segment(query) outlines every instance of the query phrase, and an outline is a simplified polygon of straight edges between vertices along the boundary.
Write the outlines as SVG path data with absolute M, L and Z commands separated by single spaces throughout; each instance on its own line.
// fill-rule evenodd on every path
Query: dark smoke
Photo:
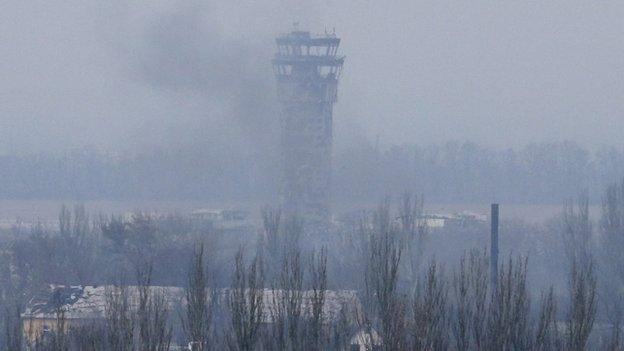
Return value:
M 137 53 L 135 61 L 138 78 L 153 88 L 162 90 L 169 94 L 190 94 L 196 98 L 191 103 L 197 104 L 197 109 L 190 112 L 191 116 L 185 116 L 186 123 L 181 128 L 198 128 L 203 131 L 191 143 L 195 147 L 205 144 L 206 139 L 222 137 L 231 148 L 259 146 L 268 147 L 274 137 L 276 120 L 274 86 L 270 61 L 273 50 L 273 41 L 267 36 L 250 41 L 228 37 L 218 26 L 209 7 L 196 4 L 178 7 L 174 12 L 166 14 L 153 21 L 147 30 L 147 44 L 143 50 Z M 214 128 L 215 123 L 224 128 Z M 184 135 L 184 131 L 173 130 Z

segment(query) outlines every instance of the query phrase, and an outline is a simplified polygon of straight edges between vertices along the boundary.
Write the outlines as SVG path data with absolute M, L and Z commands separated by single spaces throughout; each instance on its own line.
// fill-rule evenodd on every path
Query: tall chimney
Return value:
M 498 283 L 498 266 L 499 246 L 498 242 L 499 226 L 499 204 L 491 204 L 491 235 L 490 258 L 490 282 L 492 290 L 495 291 L 497 287 Z

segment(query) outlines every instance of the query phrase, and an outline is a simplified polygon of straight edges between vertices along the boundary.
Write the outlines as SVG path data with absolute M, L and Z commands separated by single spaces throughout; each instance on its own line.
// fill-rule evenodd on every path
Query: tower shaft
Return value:
M 280 191 L 285 212 L 298 214 L 307 219 L 326 221 L 330 215 L 330 194 L 333 115 L 333 105 L 337 99 L 337 85 L 344 58 L 336 54 L 341 40 L 333 35 L 321 37 L 312 37 L 309 32 L 292 32 L 276 39 L 278 50 L 273 60 L 273 65 L 277 80 L 278 97 L 281 105 L 280 115 L 282 170 Z

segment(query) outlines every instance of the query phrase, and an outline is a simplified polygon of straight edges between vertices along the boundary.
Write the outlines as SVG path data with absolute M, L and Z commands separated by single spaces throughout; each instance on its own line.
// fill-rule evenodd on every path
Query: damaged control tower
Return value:
M 284 210 L 288 213 L 302 215 L 306 220 L 325 222 L 330 219 L 330 191 L 333 105 L 337 99 L 337 83 L 345 58 L 336 54 L 341 40 L 332 33 L 321 36 L 312 36 L 309 32 L 294 31 L 276 39 L 278 50 L 272 62 L 277 80 L 278 97 L 281 104 L 281 130 L 282 176 L 280 189 Z

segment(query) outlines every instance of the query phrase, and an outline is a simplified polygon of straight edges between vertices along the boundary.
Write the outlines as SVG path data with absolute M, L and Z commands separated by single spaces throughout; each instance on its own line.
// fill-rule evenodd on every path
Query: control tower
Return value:
M 272 62 L 276 76 L 278 97 L 280 104 L 282 178 L 280 182 L 280 192 L 283 208 L 286 213 L 297 214 L 308 220 L 326 222 L 330 217 L 330 186 L 332 145 L 333 105 L 337 100 L 337 85 L 345 57 L 337 54 L 340 41 L 333 33 L 315 37 L 306 31 L 294 31 L 276 38 L 276 42 L 278 50 Z

